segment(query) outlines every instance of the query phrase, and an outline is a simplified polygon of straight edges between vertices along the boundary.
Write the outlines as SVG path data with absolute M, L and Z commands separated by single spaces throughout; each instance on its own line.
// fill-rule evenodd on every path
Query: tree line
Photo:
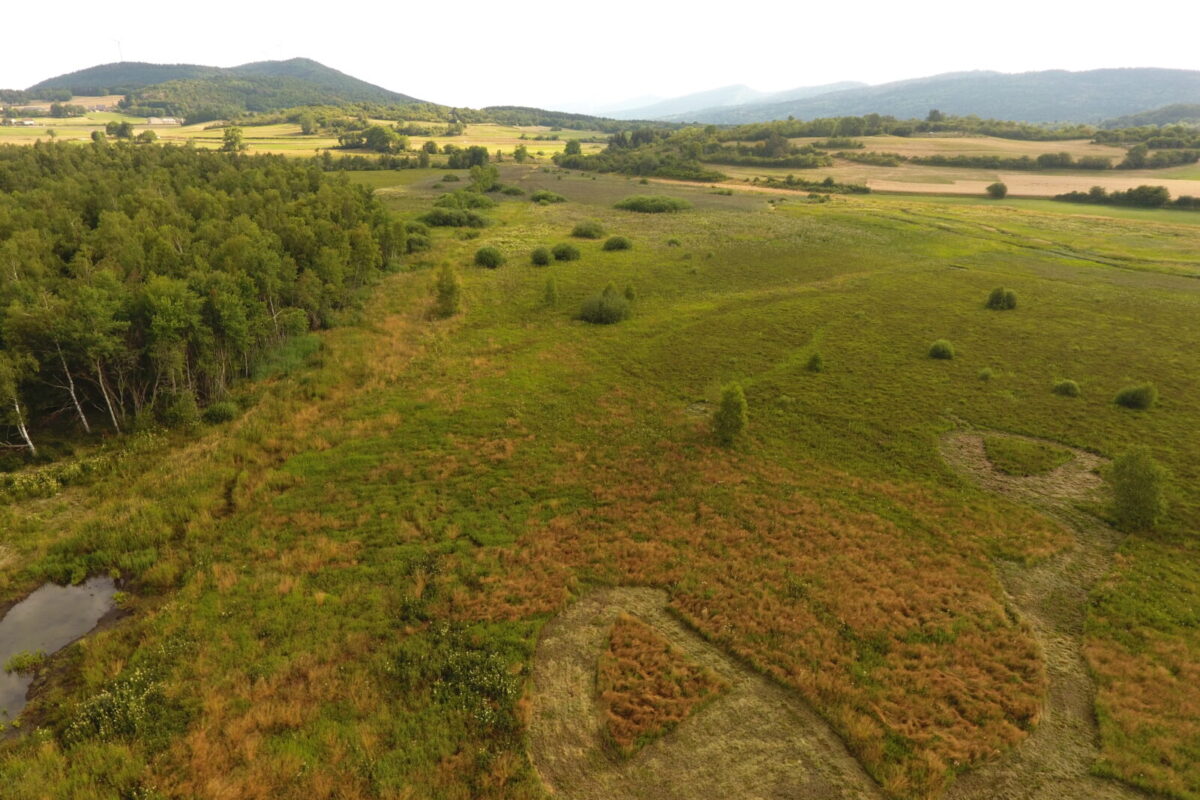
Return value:
M 406 251 L 406 232 L 365 189 L 326 174 L 318 163 L 268 155 L 248 156 L 167 145 L 135 145 L 98 140 L 86 146 L 57 143 L 0 147 L 0 422 L 33 454 L 36 426 L 72 421 L 86 432 L 102 426 L 118 432 L 150 423 L 172 423 L 193 419 L 201 406 L 225 398 L 233 381 L 250 374 L 258 361 L 290 337 L 331 323 L 334 313 Z

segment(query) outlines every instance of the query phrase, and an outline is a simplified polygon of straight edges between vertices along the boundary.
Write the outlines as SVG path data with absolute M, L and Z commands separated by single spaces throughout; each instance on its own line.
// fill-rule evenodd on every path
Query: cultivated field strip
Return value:
M 545 626 L 533 663 L 533 716 L 530 728 L 531 760 L 554 796 L 576 800 L 622 800 L 640 798 L 663 800 L 713 798 L 824 800 L 879 798 L 882 794 L 826 723 L 790 692 L 741 665 L 704 640 L 667 612 L 665 592 L 646 588 L 612 588 L 589 593 Z M 613 623 L 620 613 L 633 614 L 646 622 L 694 661 L 717 672 L 733 685 L 730 690 L 660 739 L 650 743 L 629 759 L 621 759 L 605 746 L 595 696 L 596 664 Z

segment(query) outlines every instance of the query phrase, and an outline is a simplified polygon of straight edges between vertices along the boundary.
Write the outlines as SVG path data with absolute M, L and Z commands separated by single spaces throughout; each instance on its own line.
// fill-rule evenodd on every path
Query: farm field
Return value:
M 15 600 L 42 580 L 104 565 L 124 578 L 124 619 L 66 650 L 21 719 L 29 734 L 0 743 L 0 774 L 11 797 L 546 798 L 546 772 L 617 798 L 647 763 L 686 777 L 700 753 L 737 771 L 686 796 L 664 784 L 658 797 L 720 797 L 720 786 L 740 785 L 746 797 L 993 797 L 1200 797 L 1200 645 L 1193 591 L 1200 578 L 1200 470 L 1193 437 L 1200 420 L 1200 255 L 1192 213 L 1085 208 L 1040 200 L 892 195 L 833 196 L 827 204 L 740 188 L 728 197 L 697 186 L 502 164 L 501 180 L 526 192 L 480 212 L 493 223 L 478 229 L 431 228 L 432 249 L 412 255 L 336 328 L 305 336 L 263 381 L 243 387 L 237 420 L 164 437 L 112 475 L 32 503 L 0 505 L 0 600 Z M 606 635 L 574 610 L 589 602 L 606 620 L 628 610 L 729 687 L 630 757 L 604 748 L 539 750 L 537 731 L 554 730 L 556 662 L 584 682 L 590 656 Z M 1110 460 L 1141 443 L 1172 471 L 1170 513 L 1157 533 L 1119 535 L 1109 524 L 1102 474 Z M 404 219 L 416 219 L 446 190 L 444 169 L 349 173 Z M 1056 455 L 1043 474 L 1001 476 L 986 461 L 985 438 L 1021 435 Z M 730 380 L 745 388 L 750 426 L 731 448 L 714 442 L 710 420 Z M 582 303 L 609 285 L 634 296 L 629 320 L 593 326 L 577 318 Z M 462 276 L 462 312 L 446 320 L 431 317 L 434 270 L 448 263 Z M 795 754 L 737 720 L 739 704 L 787 717 Z M 109 736 L 68 743 L 49 733 L 101 712 L 119 720 Z M 680 213 L 640 214 L 612 207 L 624 197 L 651 192 L 688 201 Z M 1143 380 L 1158 386 L 1160 403 L 1140 413 L 1113 404 L 1118 389 Z M 569 234 L 589 220 L 633 243 L 619 252 Z M 531 250 L 573 241 L 581 258 L 532 267 Z M 997 285 L 1016 291 L 1017 309 L 990 312 L 983 303 Z M 455 144 L 511 142 L 515 130 L 472 130 Z M 507 257 L 497 270 L 472 266 L 484 244 Z M 935 339 L 954 343 L 952 360 L 927 357 Z M 1078 398 L 1050 391 L 1064 377 L 1082 386 Z M 562 194 L 564 203 L 530 203 L 539 188 Z M 558 663 L 540 647 L 568 648 Z

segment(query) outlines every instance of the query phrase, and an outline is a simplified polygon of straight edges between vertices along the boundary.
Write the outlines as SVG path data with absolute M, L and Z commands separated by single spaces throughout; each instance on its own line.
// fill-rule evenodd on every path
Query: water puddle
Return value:
M 34 677 L 32 673 L 5 673 L 1 668 L 17 653 L 40 651 L 48 656 L 87 634 L 114 605 L 113 600 L 116 588 L 112 579 L 107 577 L 94 577 L 79 585 L 61 586 L 51 583 L 43 585 L 10 609 L 0 622 L 0 721 L 13 720 L 26 704 L 26 695 Z

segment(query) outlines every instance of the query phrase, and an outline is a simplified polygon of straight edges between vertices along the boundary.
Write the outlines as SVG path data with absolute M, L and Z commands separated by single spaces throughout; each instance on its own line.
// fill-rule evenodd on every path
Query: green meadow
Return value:
M 1071 206 L 1050 201 L 865 195 L 811 199 L 587 174 L 507 163 L 500 180 L 525 194 L 499 195 L 485 228 L 430 228 L 431 249 L 411 254 L 329 329 L 297 339 L 238 390 L 236 420 L 157 436 L 108 474 L 43 498 L 0 506 L 0 600 L 16 600 L 40 583 L 111 571 L 123 581 L 125 617 L 58 654 L 0 755 L 7 798 L 545 798 L 524 734 L 538 703 L 528 678 L 540 629 L 592 586 L 647 585 L 667 590 L 674 612 L 702 635 L 803 698 L 832 728 L 889 798 L 934 798 L 953 788 L 956 777 L 1018 746 L 1037 725 L 1046 681 L 1034 635 L 1007 603 L 997 569 L 1025 569 L 1073 545 L 1059 521 L 962 478 L 941 459 L 940 438 L 955 429 L 1018 434 L 1114 457 L 1139 444 L 1170 470 L 1167 514 L 1156 530 L 1129 533 L 1091 594 L 1077 641 L 1093 674 L 1100 744 L 1092 771 L 1172 798 L 1200 798 L 1200 624 L 1194 593 L 1200 577 L 1200 472 L 1195 433 L 1200 424 L 1200 257 L 1193 213 Z M 416 220 L 446 190 L 445 169 L 349 173 L 403 220 Z M 731 381 L 746 391 L 749 427 L 728 449 L 713 440 L 710 418 Z M 609 326 L 578 320 L 581 305 L 609 285 L 632 297 L 630 318 Z M 461 311 L 443 320 L 431 314 L 436 270 L 447 264 L 462 280 Z M 1058 451 L 1007 445 L 1014 472 L 1045 473 L 1058 463 Z M 685 199 L 684 211 L 646 215 L 613 207 L 638 193 Z M 1161 395 L 1154 408 L 1134 412 L 1112 402 L 1123 386 L 1150 381 Z M 520 131 L 474 126 L 454 142 L 509 150 Z M 255 149 L 286 151 L 293 132 L 278 127 L 246 134 Z M 531 251 L 570 241 L 580 259 L 533 266 Z M 996 286 L 1016 292 L 1017 309 L 992 312 L 984 303 Z M 486 244 L 507 257 L 498 269 L 474 267 L 474 252 Z M 953 360 L 927 357 L 936 339 L 953 342 Z M 604 229 L 598 240 L 570 236 L 585 221 Z M 1062 378 L 1079 383 L 1078 398 L 1051 391 Z M 541 188 L 563 195 L 565 203 L 530 203 Z M 603 250 L 608 235 L 629 237 L 630 250 Z M 219 142 L 220 131 L 186 131 L 191 140 Z M 527 142 L 529 149 L 558 150 L 563 142 Z

